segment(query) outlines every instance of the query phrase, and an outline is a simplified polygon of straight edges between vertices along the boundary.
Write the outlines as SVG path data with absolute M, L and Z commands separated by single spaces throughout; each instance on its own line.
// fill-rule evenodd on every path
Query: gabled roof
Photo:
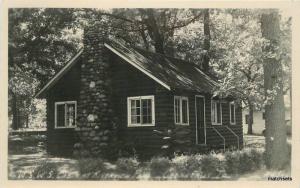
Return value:
M 183 89 L 196 91 L 201 92 L 211 92 L 219 84 L 211 78 L 211 77 L 204 73 L 195 65 L 193 63 L 170 57 L 166 56 L 162 54 L 150 52 L 142 49 L 133 48 L 121 42 L 115 40 L 111 40 L 105 44 L 108 48 L 123 59 L 131 64 L 143 72 L 156 78 L 160 84 L 167 88 L 172 89 Z
M 81 55 L 83 51 L 83 48 L 79 50 L 66 64 L 57 74 L 55 74 L 51 80 L 37 93 L 36 93 L 34 97 L 38 98 L 42 98 L 45 91 L 51 88 L 56 82 L 60 80 L 60 78 L 68 72 L 76 63 Z
M 219 84 L 210 77 L 201 71 L 198 67 L 191 63 L 178 59 L 170 57 L 157 53 L 146 51 L 141 49 L 133 48 L 120 41 L 114 39 L 110 39 L 105 45 L 108 49 L 131 65 L 136 68 L 155 81 L 164 87 L 169 90 L 174 89 L 180 89 L 196 91 L 201 92 L 212 92 L 214 88 Z M 67 73 L 70 69 L 77 61 L 82 54 L 83 48 L 67 63 L 65 67 L 48 82 L 34 97 L 43 97 L 45 92 L 53 86 L 63 75 Z

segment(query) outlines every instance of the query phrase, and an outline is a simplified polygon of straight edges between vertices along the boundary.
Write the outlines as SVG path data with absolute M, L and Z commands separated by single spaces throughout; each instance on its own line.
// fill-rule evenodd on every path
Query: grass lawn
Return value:
M 25 179 L 32 179 L 32 173 L 36 167 L 46 162 L 55 164 L 58 168 L 58 174 L 56 179 L 66 179 L 73 180 L 80 179 L 79 164 L 77 160 L 68 158 L 64 158 L 54 157 L 47 154 L 43 146 L 39 141 L 31 143 L 32 139 L 30 140 L 30 144 L 24 144 L 25 141 L 15 136 L 11 138 L 18 141 L 15 143 L 22 143 L 22 145 L 17 147 L 8 147 L 11 148 L 18 148 L 13 151 L 9 151 L 8 160 L 8 176 L 10 180 Z M 263 168 L 250 173 L 245 174 L 233 177 L 227 175 L 220 177 L 215 178 L 221 180 L 267 180 L 268 177 L 286 177 L 290 176 L 290 169 L 282 171 L 269 171 Z M 264 137 L 262 136 L 244 135 L 244 147 L 251 148 L 256 148 L 260 150 L 264 148 L 265 142 Z M 146 166 L 150 163 L 140 163 L 139 167 L 135 170 L 137 175 L 134 179 L 145 180 L 151 179 L 150 174 L 149 167 Z M 104 162 L 104 166 L 105 170 L 109 172 L 104 176 L 100 176 L 106 179 L 121 179 L 125 177 L 126 180 L 126 175 L 121 177 L 120 176 L 116 176 L 115 172 L 117 168 L 117 165 L 106 162 Z M 176 179 L 176 177 L 172 176 L 172 170 L 166 179 Z M 199 180 L 206 179 L 202 177 L 199 177 Z M 125 165 L 125 172 L 126 170 L 126 164 Z
M 9 139 L 8 164 L 8 178 L 13 180 L 20 179 L 31 179 L 31 175 L 34 169 L 39 165 L 45 162 L 56 163 L 59 167 L 59 177 L 62 176 L 66 177 L 68 179 L 76 179 L 78 176 L 77 161 L 73 159 L 63 158 L 54 157 L 47 154 L 45 150 L 44 143 L 46 138 L 42 135 L 20 136 L 16 135 L 12 136 L 10 134 Z
M 41 152 L 30 154 L 23 154 L 9 155 L 8 166 L 8 175 L 9 179 L 31 179 L 31 174 L 36 167 L 44 162 L 53 163 L 57 164 L 59 173 L 58 177 L 64 177 L 64 179 L 75 179 L 79 176 L 77 164 L 77 160 L 64 158 L 60 158 L 54 157 L 47 155 L 45 151 L 39 151 Z

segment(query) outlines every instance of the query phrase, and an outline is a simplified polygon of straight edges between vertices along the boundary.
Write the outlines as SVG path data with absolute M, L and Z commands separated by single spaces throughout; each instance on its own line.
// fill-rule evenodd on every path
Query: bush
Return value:
M 117 160 L 116 165 L 116 171 L 118 174 L 122 174 L 130 176 L 128 177 L 130 178 L 135 178 L 136 176 L 136 172 L 138 168 L 139 164 L 139 163 L 136 158 L 121 158 Z
M 232 175 L 242 174 L 250 172 L 252 172 L 261 168 L 263 164 L 263 153 L 256 149 L 245 149 L 241 151 L 239 151 L 229 152 L 225 153 L 225 170 L 227 174 Z
M 194 173 L 196 172 L 200 172 L 201 170 L 201 156 L 199 155 L 193 155 L 191 156 L 177 156 L 172 160 L 174 167 L 175 170 L 179 179 L 191 179 Z
M 32 173 L 32 179 L 37 180 L 55 180 L 57 178 L 58 172 L 58 168 L 56 164 L 52 163 L 45 162 L 40 165 L 36 167 Z
M 164 157 L 155 157 L 151 159 L 150 164 L 150 173 L 151 177 L 163 177 L 169 174 L 170 166 L 171 168 L 171 163 L 169 159 Z
M 225 170 L 228 175 L 237 175 L 239 173 L 240 157 L 240 152 L 236 151 L 234 152 L 226 152 L 225 155 Z
M 103 159 L 99 158 L 90 158 L 86 159 L 80 159 L 78 163 L 79 167 L 79 173 L 82 179 L 90 179 L 92 180 L 97 179 L 101 179 L 106 170 L 104 162 L 105 162 Z
M 243 174 L 251 171 L 251 170 L 253 166 L 254 165 L 248 152 L 242 152 L 240 153 L 239 166 L 239 173 Z
M 263 160 L 262 153 L 255 149 L 246 149 L 240 152 L 239 167 L 239 173 L 243 174 L 244 173 L 252 172 L 260 168 L 262 165 Z
M 252 171 L 256 170 L 260 169 L 263 165 L 263 152 L 256 149 L 251 149 L 250 152 L 250 156 L 252 160 L 253 164 L 252 170 L 254 170 Z
M 224 171 L 222 163 L 222 161 L 217 157 L 213 154 L 207 154 L 209 155 L 204 155 L 201 160 L 201 164 L 202 168 L 201 169 L 203 175 L 207 178 L 221 177 L 222 176 Z

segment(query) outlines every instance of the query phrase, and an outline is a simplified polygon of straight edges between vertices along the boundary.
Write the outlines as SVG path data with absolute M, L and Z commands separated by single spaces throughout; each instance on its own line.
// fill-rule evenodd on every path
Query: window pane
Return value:
M 141 114 L 141 101 L 140 100 L 136 100 L 136 113 L 139 117 Z
M 137 122 L 137 118 L 136 117 L 138 116 L 133 116 L 132 114 L 131 119 L 131 124 L 136 124 Z
M 212 118 L 212 122 L 215 123 L 216 121 L 215 117 L 216 117 L 215 113 L 216 115 L 216 104 L 213 100 L 212 105 L 212 112 L 211 110 L 212 115 L 211 113 Z
M 56 114 L 57 112 L 56 116 L 57 114 L 56 119 L 57 117 L 56 122 L 57 120 L 56 125 L 58 127 L 64 127 L 65 125 L 65 104 L 57 104 L 56 107 Z
M 144 99 L 140 100 L 142 101 L 142 122 L 143 124 L 147 124 L 152 123 L 152 112 L 151 99 Z
M 136 100 L 131 100 L 131 109 L 136 108 Z
M 66 116 L 67 114 L 66 121 L 67 125 L 65 126 L 73 127 L 71 126 L 75 126 L 76 117 L 75 116 L 75 104 L 65 104 L 67 105 L 67 109 Z
M 231 122 L 235 122 L 235 113 L 234 109 L 235 111 L 234 106 L 235 108 L 234 104 L 232 104 L 230 105 L 231 111 L 231 115 L 230 113 L 231 117 Z
M 131 116 L 131 123 L 134 124 L 139 124 L 140 122 L 140 116 Z
M 180 123 L 180 101 L 177 97 L 175 100 L 175 123 Z
M 182 100 L 182 123 L 186 124 L 187 122 L 188 124 L 188 104 L 187 100 Z
M 221 123 L 221 103 L 217 103 L 217 123 Z
M 136 108 L 131 108 L 131 114 L 132 116 L 136 116 L 137 115 Z
M 131 106 L 131 124 L 136 124 L 140 123 L 140 100 L 136 100 L 132 99 L 130 102 Z

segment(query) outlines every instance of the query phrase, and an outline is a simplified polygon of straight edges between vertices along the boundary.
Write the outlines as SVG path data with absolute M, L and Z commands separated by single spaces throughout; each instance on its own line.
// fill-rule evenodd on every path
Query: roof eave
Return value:
M 135 63 L 133 62 L 129 59 L 120 53 L 111 46 L 109 44 L 105 43 L 105 47 L 106 47 L 111 51 L 124 60 L 131 65 L 136 68 L 140 71 L 142 72 L 149 77 L 161 85 L 168 90 L 171 90 L 171 87 L 167 84 L 162 81 L 150 73 L 140 67 Z
M 40 99 L 45 98 L 45 92 L 51 88 L 68 70 L 72 68 L 74 64 L 75 64 L 82 53 L 83 52 L 83 48 L 79 50 L 77 54 L 73 56 L 65 66 L 49 81 L 38 93 L 34 95 L 34 98 L 38 98 Z

